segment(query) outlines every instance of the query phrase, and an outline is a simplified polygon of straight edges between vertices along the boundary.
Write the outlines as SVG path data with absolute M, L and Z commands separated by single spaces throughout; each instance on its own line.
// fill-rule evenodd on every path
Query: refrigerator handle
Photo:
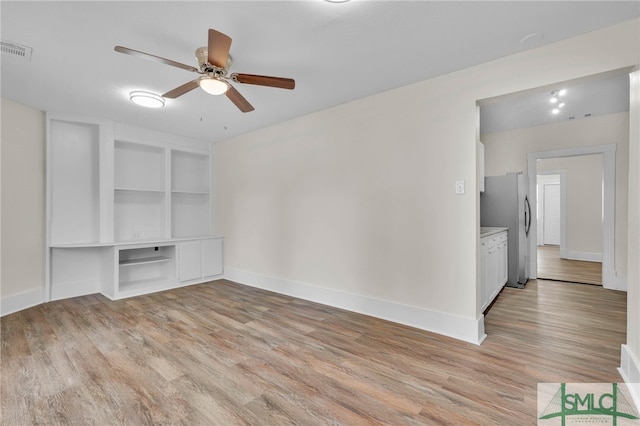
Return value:
M 527 237 L 530 229 L 531 221 L 531 210 L 528 198 L 528 196 L 525 196 L 525 201 L 524 199 L 525 205 L 524 217 L 525 221 L 525 234 Z

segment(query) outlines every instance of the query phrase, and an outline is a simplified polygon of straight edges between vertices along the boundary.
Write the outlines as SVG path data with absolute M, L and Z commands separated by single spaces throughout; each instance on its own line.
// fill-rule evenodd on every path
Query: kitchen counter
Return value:
M 500 232 L 507 231 L 508 231 L 508 227 L 481 227 L 480 230 L 480 236 L 481 238 L 489 236 Z

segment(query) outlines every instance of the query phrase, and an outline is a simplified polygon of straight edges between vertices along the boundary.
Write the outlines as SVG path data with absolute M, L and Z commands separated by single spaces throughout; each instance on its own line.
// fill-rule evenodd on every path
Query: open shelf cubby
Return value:
M 163 282 L 174 282 L 176 279 L 176 254 L 175 245 L 168 245 L 164 246 L 151 246 L 139 248 L 118 249 L 118 263 L 119 267 L 118 282 L 118 292 L 140 290 L 148 287 L 156 286 Z
M 123 242 L 141 240 L 157 240 L 166 239 L 165 226 L 166 220 L 165 205 L 166 201 L 164 192 L 144 191 L 116 190 L 114 198 L 114 227 L 115 241 Z
M 98 123 L 79 123 L 52 118 L 49 125 L 48 158 L 50 242 L 54 244 L 100 241 L 100 178 L 99 171 L 100 133 Z
M 172 222 L 171 232 L 173 238 L 182 238 L 206 235 L 210 234 L 210 198 L 208 194 L 180 193 L 172 193 L 172 204 L 171 208 Z
M 209 155 L 201 154 L 177 150 L 171 150 L 171 167 L 172 171 L 171 180 L 171 190 L 174 192 L 196 193 L 209 194 Z
M 123 189 L 157 191 L 164 191 L 165 187 L 165 148 L 141 144 L 116 140 L 114 144 L 114 187 Z

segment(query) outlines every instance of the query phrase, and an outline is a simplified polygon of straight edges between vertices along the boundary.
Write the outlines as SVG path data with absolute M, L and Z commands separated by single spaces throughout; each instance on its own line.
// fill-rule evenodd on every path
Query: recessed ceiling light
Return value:
M 557 108 L 556 108 L 551 111 L 553 114 L 557 114 L 561 111 Z
M 345 3 L 351 1 L 349 0 L 325 0 L 326 2 L 333 3 Z
M 567 90 L 565 89 L 561 89 L 558 93 L 559 96 L 564 96 L 566 94 Z
M 164 98 L 160 96 L 150 92 L 140 91 L 133 91 L 129 93 L 131 101 L 138 105 L 149 108 L 160 108 L 164 106 L 165 102 Z

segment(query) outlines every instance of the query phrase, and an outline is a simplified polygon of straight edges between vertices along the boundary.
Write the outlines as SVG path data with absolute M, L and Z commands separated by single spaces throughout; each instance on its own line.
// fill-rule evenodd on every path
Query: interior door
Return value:
M 543 187 L 544 207 L 543 222 L 543 245 L 560 245 L 560 184 L 545 184 Z

